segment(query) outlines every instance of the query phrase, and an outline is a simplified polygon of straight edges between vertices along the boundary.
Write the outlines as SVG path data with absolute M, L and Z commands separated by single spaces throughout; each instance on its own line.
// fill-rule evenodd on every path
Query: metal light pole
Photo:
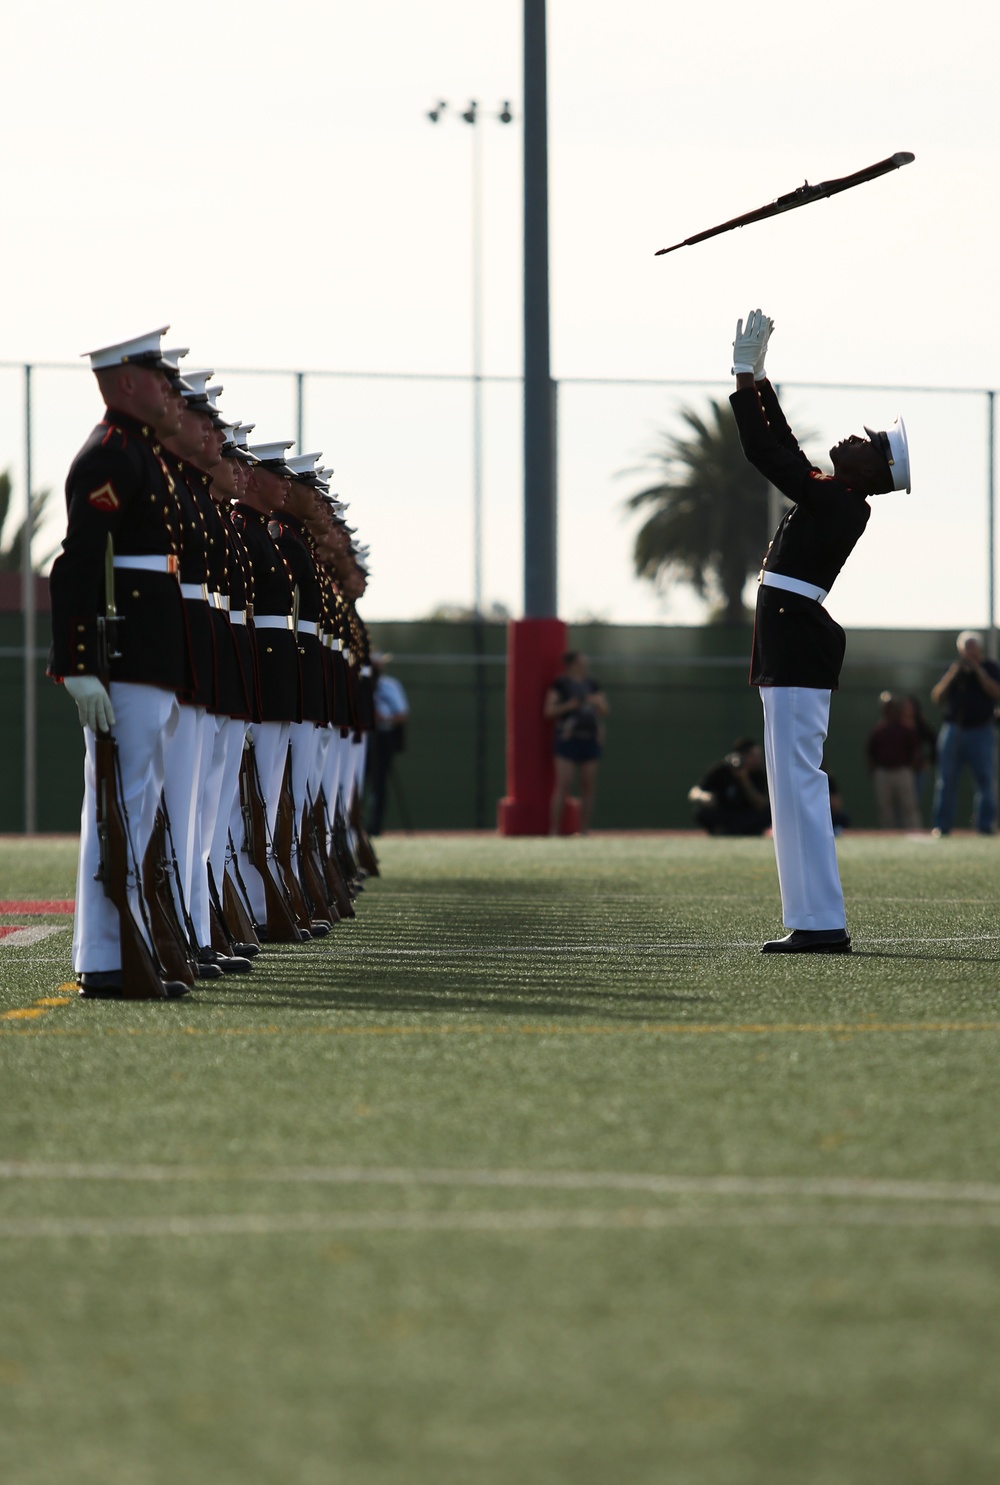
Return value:
M 524 49 L 524 461 L 524 610 L 526 619 L 552 619 L 557 614 L 557 533 L 554 387 L 550 376 L 550 353 L 548 205 L 547 54 L 545 0 L 523 0 Z
M 21 555 L 22 563 L 21 572 L 24 662 L 24 832 L 32 836 L 37 830 L 37 759 L 37 707 L 35 666 L 36 628 L 35 590 L 32 543 L 34 518 L 32 454 L 33 448 L 32 419 L 32 366 L 24 365 L 24 466 L 25 500 L 24 535 Z
M 483 318 L 482 144 L 478 125 L 482 116 L 477 100 L 470 100 L 467 108 L 455 117 L 472 126 L 471 176 L 472 324 L 471 347 L 473 405 L 473 610 L 477 616 L 483 613 L 483 534 L 482 530 L 483 438 L 482 434 Z M 432 124 L 439 122 L 450 105 L 441 99 L 427 115 Z M 495 117 L 501 124 L 509 124 L 514 117 L 506 100 Z
M 524 618 L 508 626 L 507 706 L 507 793 L 498 805 L 498 828 L 503 835 L 547 835 L 554 776 L 551 725 L 543 720 L 543 703 L 547 688 L 558 673 L 568 634 L 557 613 L 556 395 L 550 369 L 548 234 L 547 48 L 545 0 L 523 0 L 524 156 L 523 316 L 524 340 Z M 578 802 L 568 800 L 558 828 L 569 833 L 578 827 Z
M 484 828 L 486 821 L 486 747 L 488 730 L 485 625 L 483 593 L 483 427 L 482 404 L 483 352 L 483 313 L 482 146 L 479 125 L 481 115 L 477 100 L 470 100 L 466 110 L 454 116 L 471 126 L 472 280 L 472 438 L 473 588 L 473 641 L 475 656 L 475 791 L 474 814 L 475 829 Z M 449 106 L 446 100 L 440 100 L 427 116 L 432 123 L 438 123 Z M 495 116 L 500 123 L 509 124 L 514 117 L 506 100 Z

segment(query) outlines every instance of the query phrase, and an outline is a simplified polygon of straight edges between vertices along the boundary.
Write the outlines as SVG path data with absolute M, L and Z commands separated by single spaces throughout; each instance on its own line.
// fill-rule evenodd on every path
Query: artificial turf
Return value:
M 382 875 L 328 940 L 262 955 L 252 974 L 171 1005 L 77 1003 L 69 989 L 68 919 L 10 916 L 0 922 L 59 925 L 58 933 L 22 948 L 0 939 L 0 1479 L 19 1485 L 587 1485 L 977 1485 L 1000 1476 L 996 1347 L 1000 1213 L 998 842 L 983 838 L 844 838 L 840 852 L 855 955 L 761 958 L 758 944 L 781 926 L 769 843 L 597 835 L 586 840 L 505 842 L 486 837 L 385 839 Z M 0 899 L 71 897 L 75 862 L 72 842 L 3 842 Z

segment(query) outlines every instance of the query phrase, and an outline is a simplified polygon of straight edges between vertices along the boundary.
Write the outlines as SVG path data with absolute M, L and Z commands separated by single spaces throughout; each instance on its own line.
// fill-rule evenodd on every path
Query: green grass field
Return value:
M 170 1006 L 79 1003 L 69 989 L 69 919 L 9 916 L 0 922 L 59 926 L 36 944 L 0 943 L 0 1478 L 8 1485 L 763 1485 L 994 1485 L 1000 1475 L 997 1332 L 1000 1321 L 1000 842 L 978 839 L 845 838 L 840 857 L 856 951 L 852 957 L 761 958 L 758 944 L 781 927 L 770 843 L 598 835 L 587 840 L 506 842 L 484 837 L 385 839 L 382 876 L 362 894 L 358 918 L 319 943 L 263 955 L 252 975 Z M 73 843 L 4 841 L 0 847 L 0 898 L 72 896 Z

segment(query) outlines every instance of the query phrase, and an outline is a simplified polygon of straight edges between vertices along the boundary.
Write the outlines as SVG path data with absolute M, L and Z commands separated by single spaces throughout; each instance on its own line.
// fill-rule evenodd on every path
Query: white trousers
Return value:
M 847 922 L 839 874 L 832 822 L 828 776 L 820 768 L 829 721 L 831 690 L 796 687 L 769 686 L 760 688 L 765 724 L 765 757 L 772 818 L 773 837 L 785 928 L 817 931 L 843 929 Z
M 367 741 L 367 734 L 362 734 L 359 742 L 354 742 L 352 733 L 345 742 L 345 761 L 342 766 L 340 789 L 343 800 L 345 814 L 349 817 L 353 798 L 356 793 L 359 797 L 363 792 Z
M 201 706 L 181 705 L 178 724 L 166 749 L 163 797 L 169 821 L 167 840 L 168 860 L 172 848 L 177 861 L 178 875 L 173 884 L 184 901 L 177 903 L 179 915 L 185 907 L 196 928 L 204 905 L 195 866 L 200 852 L 200 809 L 206 770 L 211 760 L 214 721 Z M 208 742 L 209 724 L 213 724 Z
M 312 721 L 290 723 L 289 755 L 290 763 L 290 783 L 295 824 L 295 849 L 297 853 L 301 841 L 302 823 L 307 801 L 307 792 L 314 772 L 319 730 Z
M 165 756 L 180 720 L 181 708 L 173 693 L 153 686 L 112 681 L 110 695 L 116 719 L 112 732 L 118 744 L 123 799 L 134 856 L 129 865 L 130 873 L 139 870 L 150 839 L 164 779 Z M 99 844 L 96 827 L 96 806 L 94 733 L 85 728 L 85 791 L 81 817 L 81 834 L 75 910 L 72 960 L 75 973 L 112 971 L 121 968 L 119 920 L 117 910 L 94 877 L 99 865 Z M 136 920 L 142 925 L 137 880 L 129 888 Z
M 208 908 L 207 866 L 211 865 L 214 881 L 221 898 L 228 845 L 230 824 L 234 801 L 238 804 L 240 767 L 247 725 L 245 721 L 224 716 L 215 716 L 216 729 L 211 764 L 207 772 L 201 813 L 199 869 L 204 880 L 204 914 L 196 923 L 200 946 L 211 944 L 211 924 Z
M 333 729 L 327 726 L 316 726 L 316 744 L 312 767 L 308 781 L 308 789 L 310 804 L 315 803 L 321 790 L 326 773 L 328 755 L 333 735 Z
M 344 750 L 349 744 L 349 740 L 343 739 L 338 729 L 330 728 L 330 736 L 323 764 L 322 785 L 326 803 L 329 822 L 332 827 L 335 816 Z

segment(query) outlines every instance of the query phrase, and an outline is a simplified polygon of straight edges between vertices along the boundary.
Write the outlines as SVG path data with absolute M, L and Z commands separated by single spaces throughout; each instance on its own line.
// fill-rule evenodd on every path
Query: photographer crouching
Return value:
M 770 827 L 771 818 L 763 753 L 759 745 L 751 739 L 743 738 L 736 741 L 731 752 L 705 774 L 700 783 L 689 790 L 687 799 L 697 806 L 694 813 L 695 823 L 714 836 L 760 836 Z

